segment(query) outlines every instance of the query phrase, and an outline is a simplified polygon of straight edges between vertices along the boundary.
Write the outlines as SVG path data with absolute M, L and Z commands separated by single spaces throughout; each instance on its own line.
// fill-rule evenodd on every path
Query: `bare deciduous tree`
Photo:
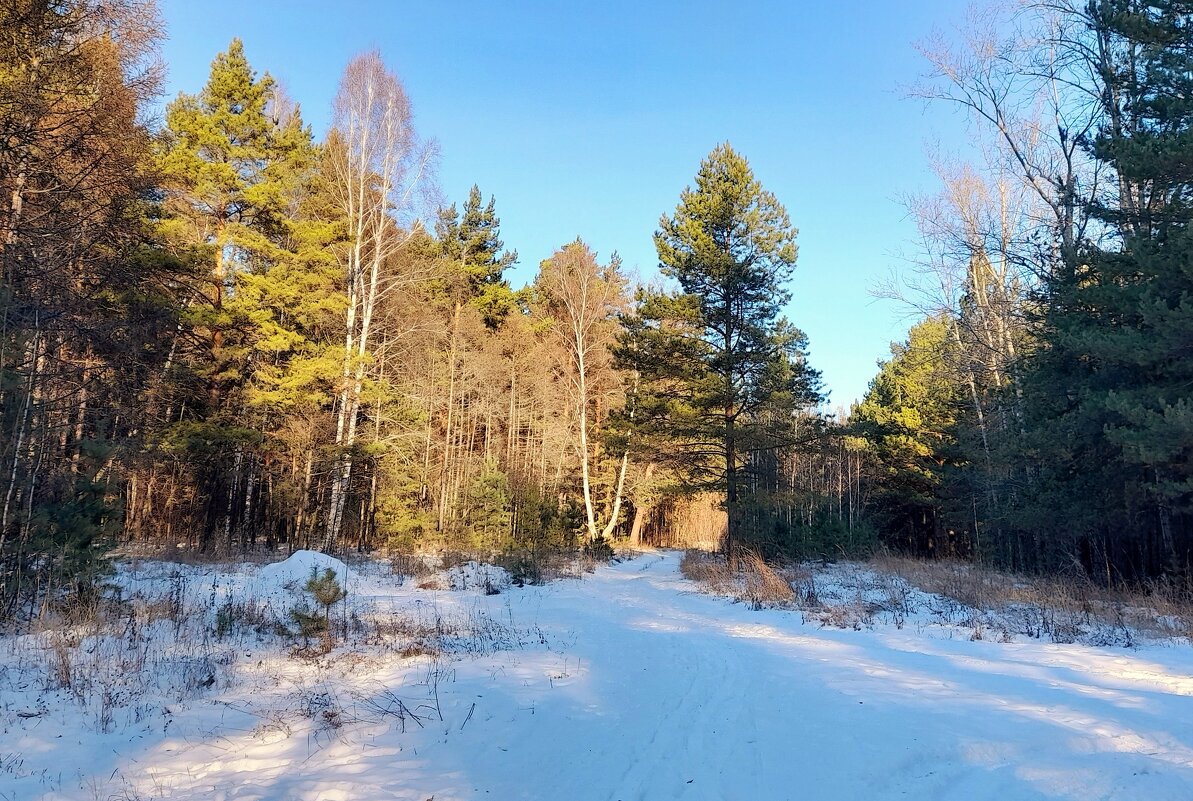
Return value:
M 1082 201 L 1098 191 L 1099 167 L 1081 146 L 1095 130 L 1101 117 L 1099 106 L 1089 94 L 1087 75 L 1091 63 L 1075 58 L 1073 48 L 1060 46 L 1074 37 L 1073 17 L 1059 7 L 1070 2 L 1059 2 L 1004 4 L 971 9 L 966 25 L 952 42 L 940 33 L 918 46 L 931 67 L 926 81 L 912 91 L 918 97 L 952 104 L 966 111 L 974 121 L 985 160 L 997 175 L 1015 176 L 1040 199 L 1043 216 L 1031 210 L 1035 221 L 1052 232 L 1051 259 L 1041 259 L 1036 266 L 1043 277 L 1060 262 L 1071 263 L 1088 224 Z
M 396 278 L 387 271 L 392 259 L 409 240 L 410 233 L 420 225 L 415 216 L 419 192 L 424 188 L 434 150 L 419 140 L 414 129 L 409 99 L 397 77 L 386 69 L 379 53 L 375 51 L 356 56 L 345 69 L 334 105 L 333 130 L 327 146 L 332 150 L 333 188 L 348 228 L 349 242 L 343 254 L 347 293 L 343 365 L 336 405 L 335 443 L 340 452 L 332 477 L 325 523 L 325 546 L 329 547 L 339 537 L 345 501 L 350 486 L 365 379 L 374 332 L 374 316 L 380 297 Z
M 565 246 L 542 264 L 539 281 L 548 312 L 554 321 L 554 330 L 569 360 L 564 374 L 570 390 L 575 418 L 575 440 L 580 466 L 587 532 L 590 540 L 611 535 L 619 519 L 628 460 L 628 451 L 621 455 L 614 485 L 611 510 L 599 533 L 592 487 L 594 410 L 608 406 L 609 398 L 618 383 L 613 375 L 609 349 L 615 329 L 615 316 L 625 303 L 625 282 L 616 256 L 606 265 L 600 265 L 591 249 L 579 241 Z

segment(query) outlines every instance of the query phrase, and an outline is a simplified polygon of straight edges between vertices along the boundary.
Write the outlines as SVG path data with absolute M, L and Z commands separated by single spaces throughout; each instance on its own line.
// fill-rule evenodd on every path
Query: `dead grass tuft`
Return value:
M 680 568 L 683 575 L 712 593 L 726 595 L 750 604 L 751 608 L 758 609 L 789 606 L 796 599 L 786 568 L 777 571 L 755 552 L 744 552 L 738 557 L 736 569 L 729 566 L 724 556 L 695 550 L 688 550 L 681 559 Z
M 795 594 L 789 581 L 777 572 L 756 552 L 745 552 L 739 559 L 739 569 L 743 576 L 746 598 L 754 609 L 788 606 L 795 598 Z
M 393 574 L 404 580 L 408 578 L 421 579 L 432 574 L 434 570 L 425 557 L 416 553 L 401 551 L 396 551 L 389 554 L 389 560 Z
M 680 560 L 681 573 L 706 591 L 748 603 L 753 608 L 795 608 L 803 611 L 805 619 L 830 627 L 861 629 L 882 620 L 902 629 L 909 621 L 917 625 L 936 623 L 971 628 L 973 638 L 1012 641 L 1017 637 L 1104 646 L 1130 646 L 1140 639 L 1193 638 L 1193 601 L 1185 587 L 1159 583 L 1140 590 L 1106 589 L 1083 575 L 1024 576 L 957 561 L 924 561 L 881 553 L 867 563 L 829 565 L 801 564 L 772 565 L 755 553 L 744 552 L 733 569 L 721 555 L 690 549 Z
M 399 656 L 406 659 L 424 656 L 437 657 L 442 654 L 442 650 L 436 643 L 419 640 L 410 643 L 399 650 Z

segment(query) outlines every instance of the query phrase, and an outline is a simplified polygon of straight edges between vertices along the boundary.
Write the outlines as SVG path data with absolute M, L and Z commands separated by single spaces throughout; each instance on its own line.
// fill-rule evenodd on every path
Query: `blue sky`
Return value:
M 800 255 L 788 317 L 809 335 L 812 364 L 822 371 L 834 407 L 861 397 L 892 340 L 903 338 L 909 323 L 908 310 L 870 295 L 914 243 L 914 230 L 899 199 L 908 193 L 935 189 L 925 153 L 930 143 L 962 144 L 966 126 L 954 113 L 905 98 L 904 91 L 926 68 L 913 43 L 957 21 L 963 6 L 954 0 L 837 0 L 833 2 L 381 2 L 204 2 L 164 0 L 169 36 L 163 51 L 170 68 L 166 97 L 201 89 L 213 57 L 238 35 L 254 68 L 279 78 L 321 136 L 342 67 L 356 51 L 377 47 L 412 97 L 419 132 L 440 144 L 438 183 L 446 201 L 462 201 L 473 183 L 495 197 L 506 244 L 521 254 L 511 280 L 523 284 L 554 249 L 580 236 L 604 257 L 617 250 L 628 268 L 647 278 L 657 270 L 652 238 L 661 213 L 672 211 L 703 157 L 724 140 L 746 155 L 764 186 L 779 196 L 799 230 Z

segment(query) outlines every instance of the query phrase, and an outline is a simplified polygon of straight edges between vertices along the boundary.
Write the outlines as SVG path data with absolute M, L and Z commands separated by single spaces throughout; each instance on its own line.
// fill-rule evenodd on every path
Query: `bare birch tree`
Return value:
M 333 108 L 333 129 L 327 146 L 332 150 L 333 188 L 348 229 L 349 242 L 342 255 L 347 295 L 342 373 L 335 405 L 335 444 L 340 454 L 333 469 L 325 521 L 324 548 L 333 546 L 340 535 L 346 499 L 350 488 L 364 387 L 374 334 L 374 315 L 382 295 L 396 279 L 388 270 L 393 256 L 407 243 L 411 234 L 420 224 L 415 217 L 416 203 L 427 177 L 434 149 L 420 142 L 414 129 L 410 102 L 399 79 L 386 69 L 379 53 L 375 51 L 356 56 L 345 69 Z
M 591 249 L 578 240 L 558 251 L 542 265 L 538 283 L 548 311 L 555 323 L 554 331 L 568 357 L 568 364 L 564 374 L 569 387 L 575 418 L 575 444 L 580 467 L 587 533 L 590 540 L 611 536 L 619 518 L 628 463 L 628 451 L 623 452 L 619 460 L 607 519 L 599 527 L 593 494 L 593 475 L 595 457 L 594 434 L 598 421 L 592 417 L 602 404 L 607 410 L 610 391 L 617 384 L 608 380 L 612 369 L 609 348 L 615 328 L 615 315 L 624 304 L 625 280 L 621 274 L 616 256 L 606 265 L 600 265 Z

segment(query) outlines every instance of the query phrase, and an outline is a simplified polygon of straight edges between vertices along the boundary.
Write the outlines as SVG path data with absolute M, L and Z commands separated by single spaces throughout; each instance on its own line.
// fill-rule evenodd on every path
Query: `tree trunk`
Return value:
M 726 466 L 726 499 L 727 525 L 725 543 L 725 551 L 731 567 L 736 567 L 737 557 L 735 540 L 739 533 L 738 479 L 736 461 L 735 423 L 731 408 L 725 408 L 725 437 L 724 442 Z
M 635 503 L 635 514 L 630 533 L 630 545 L 634 548 L 640 547 L 641 543 L 641 535 L 643 526 L 651 508 L 648 504 L 640 503 Z M 656 464 L 653 461 L 647 464 L 643 479 L 643 484 L 648 484 L 654 472 Z

